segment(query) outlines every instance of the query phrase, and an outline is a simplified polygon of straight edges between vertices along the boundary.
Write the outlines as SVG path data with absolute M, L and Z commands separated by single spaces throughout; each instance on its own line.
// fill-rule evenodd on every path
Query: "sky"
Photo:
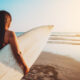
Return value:
M 56 26 L 54 28 L 54 32 L 80 32 L 80 0 L 0 0 L 0 10 L 5 10 L 11 13 L 12 17 L 12 22 L 10 28 L 10 30 L 12 30 L 16 32 L 24 32 L 31 29 L 35 27 L 38 27 L 42 25 L 52 25 Z

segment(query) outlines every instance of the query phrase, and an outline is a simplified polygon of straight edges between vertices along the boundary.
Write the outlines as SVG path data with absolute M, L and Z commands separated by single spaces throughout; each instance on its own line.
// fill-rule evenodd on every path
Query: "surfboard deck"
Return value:
M 29 68 L 31 68 L 31 67 L 36 60 L 39 56 L 42 50 L 46 44 L 46 43 L 51 32 L 53 28 L 53 26 L 51 25 L 47 25 L 49 26 L 44 26 L 38 27 L 26 32 L 22 35 L 18 37 L 18 41 L 20 48 L 21 51 L 24 59 Z M 23 76 L 23 71 L 17 62 L 13 55 L 12 49 L 11 48 L 9 43 L 8 45 L 7 45 L 2 49 L 0 51 L 0 80 L 21 80 L 21 79 Z

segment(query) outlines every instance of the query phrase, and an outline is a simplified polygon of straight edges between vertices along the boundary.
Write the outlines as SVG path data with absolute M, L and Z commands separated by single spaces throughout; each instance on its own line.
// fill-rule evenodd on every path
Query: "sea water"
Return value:
M 43 50 L 44 51 L 49 52 L 53 54 L 53 53 L 56 54 L 62 55 L 66 56 L 71 57 L 76 60 L 80 61 L 80 33 L 77 33 L 73 32 L 75 33 L 65 32 L 55 32 L 51 33 L 51 34 L 45 47 Z M 25 32 L 16 32 L 16 35 L 19 36 Z

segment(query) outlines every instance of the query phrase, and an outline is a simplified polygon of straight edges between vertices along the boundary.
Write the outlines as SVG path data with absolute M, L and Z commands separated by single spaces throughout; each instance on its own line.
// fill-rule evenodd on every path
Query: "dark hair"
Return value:
M 6 11 L 2 10 L 0 12 L 0 50 L 3 46 L 4 40 L 5 30 L 5 26 L 7 22 L 7 20 L 9 17 L 11 21 L 12 19 L 10 13 Z

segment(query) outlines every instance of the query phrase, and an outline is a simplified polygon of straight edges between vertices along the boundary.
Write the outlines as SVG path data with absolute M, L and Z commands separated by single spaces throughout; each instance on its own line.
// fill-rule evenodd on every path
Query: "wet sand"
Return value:
M 29 73 L 25 76 L 24 76 L 22 80 L 80 80 L 80 62 L 77 61 L 71 58 L 67 58 L 69 57 L 59 55 L 53 54 L 46 52 L 42 52 L 41 54 L 32 67 Z

